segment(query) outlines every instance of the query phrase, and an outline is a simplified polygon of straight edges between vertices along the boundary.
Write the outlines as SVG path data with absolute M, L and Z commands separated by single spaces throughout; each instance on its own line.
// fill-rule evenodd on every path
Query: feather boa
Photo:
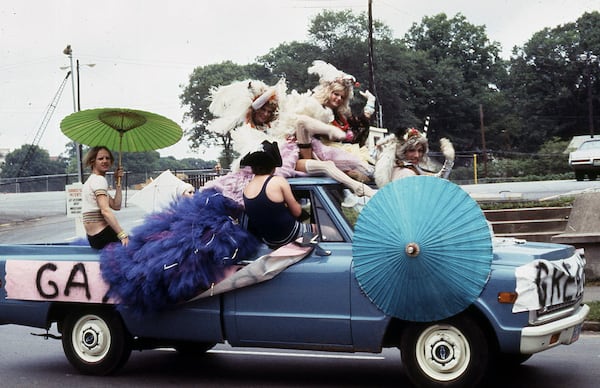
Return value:
M 379 151 L 375 168 L 374 178 L 377 186 L 381 188 L 392 180 L 392 174 L 396 164 L 396 153 L 397 149 L 401 144 L 393 134 L 379 141 L 376 145 Z M 446 179 L 448 179 L 454 163 L 455 155 L 455 151 L 451 142 L 446 138 L 441 138 L 440 143 L 441 151 L 445 158 L 445 161 L 440 171 L 434 175 Z M 420 166 L 415 166 L 418 170 L 423 171 Z
M 392 172 L 395 165 L 397 141 L 395 136 L 392 134 L 384 138 L 377 143 L 377 147 L 379 152 L 375 166 L 374 178 L 376 185 L 380 188 L 391 181 Z
M 119 307 L 127 306 L 137 313 L 160 310 L 174 304 L 188 300 L 222 279 L 229 268 L 240 261 L 253 257 L 257 252 L 260 245 L 259 241 L 237 223 L 237 218 L 241 216 L 241 207 L 230 199 L 213 190 L 204 190 L 189 198 L 183 198 L 173 203 L 164 211 L 147 215 L 143 224 L 132 230 L 128 246 L 124 247 L 118 243 L 109 244 L 100 252 L 100 266 L 103 278 L 110 286 L 108 296 L 113 297 L 120 303 Z

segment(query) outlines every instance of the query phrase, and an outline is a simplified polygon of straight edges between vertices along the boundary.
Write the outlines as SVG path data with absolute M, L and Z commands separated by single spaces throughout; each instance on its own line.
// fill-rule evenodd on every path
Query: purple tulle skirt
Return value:
M 119 304 L 118 308 L 126 306 L 138 313 L 158 310 L 188 300 L 222 280 L 235 264 L 242 260 L 253 258 L 256 254 L 260 245 L 258 240 L 237 222 L 243 211 L 237 203 L 213 190 L 204 190 L 197 193 L 191 198 L 181 198 L 164 211 L 150 214 L 145 218 L 144 223 L 132 230 L 127 248 L 118 243 L 110 244 L 100 251 L 100 267 L 103 278 L 109 285 L 109 292 L 107 296 L 114 298 Z

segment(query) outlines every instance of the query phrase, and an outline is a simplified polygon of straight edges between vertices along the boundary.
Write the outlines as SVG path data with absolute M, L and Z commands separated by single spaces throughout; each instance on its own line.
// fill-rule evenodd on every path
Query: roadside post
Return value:
M 75 222 L 75 231 L 77 237 L 85 237 L 85 231 L 83 227 L 82 212 L 82 189 L 83 185 L 80 181 L 69 185 L 66 185 L 65 189 L 67 198 L 67 217 L 74 218 Z

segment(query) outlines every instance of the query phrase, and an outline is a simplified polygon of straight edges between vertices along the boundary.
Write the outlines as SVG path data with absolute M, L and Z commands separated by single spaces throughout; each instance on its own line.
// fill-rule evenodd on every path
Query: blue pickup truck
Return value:
M 255 282 L 239 281 L 227 290 L 210 289 L 187 301 L 141 315 L 107 297 L 108 286 L 103 280 L 100 269 L 99 252 L 89 247 L 64 244 L 40 244 L 0 245 L 0 324 L 18 324 L 48 330 L 56 323 L 67 359 L 81 373 L 99 375 L 112 374 L 125 365 L 132 350 L 172 347 L 183 353 L 202 353 L 219 343 L 227 343 L 234 347 L 260 347 L 345 352 L 382 352 L 382 348 L 399 348 L 406 374 L 416 386 L 461 387 L 478 385 L 501 367 L 520 364 L 537 352 L 577 341 L 589 307 L 583 303 L 584 261 L 572 246 L 528 242 L 520 240 L 491 238 L 490 262 L 484 285 L 474 300 L 452 315 L 433 320 L 404 318 L 381 307 L 356 275 L 353 242 L 362 216 L 381 193 L 365 204 L 349 203 L 343 186 L 328 178 L 290 178 L 293 191 L 319 229 L 318 239 L 288 249 L 282 256 L 295 258 Z M 264 269 L 279 255 L 263 246 L 256 258 L 240 262 L 239 279 L 255 278 L 244 273 Z M 444 304 L 446 296 L 442 294 L 428 309 Z M 407 246 L 406 254 L 418 258 L 419 251 Z M 408 309 L 424 309 L 416 299 Z M 385 287 L 402 289 L 405 285 L 389 283 Z M 381 236 L 382 241 L 395 236 Z

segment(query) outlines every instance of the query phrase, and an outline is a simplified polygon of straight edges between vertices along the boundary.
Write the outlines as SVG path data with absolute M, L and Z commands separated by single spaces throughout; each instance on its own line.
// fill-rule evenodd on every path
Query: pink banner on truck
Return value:
M 98 262 L 51 261 L 6 260 L 6 285 L 7 299 L 18 299 L 23 300 L 98 303 L 113 303 L 112 299 L 108 301 L 105 296 L 108 290 L 108 285 L 103 281 Z

